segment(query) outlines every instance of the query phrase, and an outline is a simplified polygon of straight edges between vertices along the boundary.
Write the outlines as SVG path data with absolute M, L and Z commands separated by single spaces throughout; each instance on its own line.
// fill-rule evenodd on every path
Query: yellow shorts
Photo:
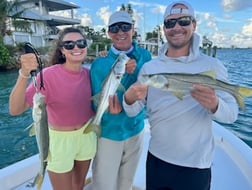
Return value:
M 74 160 L 83 161 L 92 159 L 95 155 L 96 151 L 97 141 L 96 135 L 93 131 L 87 134 L 83 134 L 85 127 L 79 129 L 74 131 L 55 131 L 49 127 L 49 138 L 50 136 L 49 149 L 48 161 L 47 170 L 57 173 L 65 173 L 71 171 L 74 165 Z

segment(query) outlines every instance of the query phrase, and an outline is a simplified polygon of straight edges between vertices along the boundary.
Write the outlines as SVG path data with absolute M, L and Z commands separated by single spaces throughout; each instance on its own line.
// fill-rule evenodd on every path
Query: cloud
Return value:
M 248 23 L 242 27 L 241 27 L 240 31 L 235 32 L 231 30 L 228 26 L 233 23 L 237 23 L 241 22 L 238 20 L 230 19 L 226 14 L 223 18 L 217 17 L 216 17 L 212 14 L 207 12 L 198 12 L 196 13 L 197 19 L 197 31 L 201 36 L 205 35 L 207 36 L 209 40 L 213 41 L 213 44 L 217 46 L 218 47 L 227 47 L 229 48 L 233 46 L 243 48 L 252 47 L 252 18 L 248 21 L 244 23 Z M 221 24 L 222 28 L 217 26 Z
M 221 4 L 224 10 L 229 11 L 238 11 L 250 8 L 252 7 L 252 1 L 250 0 L 222 0 L 222 3 Z
M 90 16 L 91 15 L 86 14 L 88 13 L 83 13 L 85 14 L 82 14 L 80 18 L 81 20 L 81 25 L 86 26 L 91 26 L 92 24 L 92 20 Z
M 236 47 L 248 48 L 248 47 L 252 48 L 252 36 L 249 36 L 241 34 L 234 34 L 236 35 L 232 36 L 231 41 L 233 46 L 234 45 Z
M 206 21 L 206 26 L 209 28 L 213 29 L 214 31 L 218 31 L 218 30 L 216 22 L 216 18 L 209 13 L 204 13 L 203 17 Z
M 240 33 L 236 33 L 231 37 L 231 41 L 233 44 L 231 45 L 235 45 L 237 47 L 248 48 L 248 47 L 252 48 L 252 17 L 249 21 L 249 23 L 243 26 Z
M 103 20 L 105 26 L 106 25 L 107 26 L 109 18 L 109 17 L 111 14 L 110 9 L 109 11 L 109 6 L 107 6 L 103 7 L 99 8 L 99 9 L 96 13 L 97 16 L 102 20 Z
M 152 13 L 157 14 L 162 14 L 162 17 L 165 11 L 166 7 L 166 6 L 161 5 L 157 4 L 158 5 L 154 5 L 154 6 L 151 10 Z
M 252 19 L 251 17 L 250 22 L 248 25 L 244 25 L 242 29 L 242 32 L 241 33 L 246 36 L 251 37 L 252 37 Z
M 229 48 L 233 46 L 236 47 L 245 48 L 252 47 L 252 21 L 249 25 L 243 26 L 243 27 L 242 31 L 238 33 L 238 32 L 231 35 L 227 35 L 227 31 L 220 31 L 212 32 L 210 36 L 210 41 L 211 39 L 214 43 L 214 45 L 216 45 L 219 47 L 227 47 Z

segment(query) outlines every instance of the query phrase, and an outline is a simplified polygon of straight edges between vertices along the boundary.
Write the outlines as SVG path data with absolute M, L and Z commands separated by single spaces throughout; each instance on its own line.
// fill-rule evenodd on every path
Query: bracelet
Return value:
M 23 74 L 21 69 L 19 69 L 19 75 L 23 78 L 27 79 L 31 77 L 31 75 L 26 76 Z

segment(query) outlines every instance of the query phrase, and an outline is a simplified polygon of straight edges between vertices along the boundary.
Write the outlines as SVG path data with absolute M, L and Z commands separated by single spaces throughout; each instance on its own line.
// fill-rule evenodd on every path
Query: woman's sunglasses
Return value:
M 127 32 L 131 30 L 132 28 L 132 24 L 128 24 L 124 23 L 122 24 L 117 24 L 109 26 L 109 32 L 114 33 L 118 33 L 119 31 L 120 28 L 123 32 Z
M 74 49 L 74 48 L 76 44 L 78 48 L 83 49 L 81 48 L 85 48 L 87 47 L 87 43 L 85 39 L 79 39 L 81 40 L 73 41 L 64 41 L 61 43 L 61 47 L 63 47 L 67 50 L 71 50 Z
M 174 27 L 176 24 L 177 23 L 181 26 L 186 26 L 190 25 L 192 20 L 193 20 L 192 17 L 188 16 L 184 16 L 184 17 L 169 19 L 168 19 L 164 21 L 164 25 L 166 29 L 170 29 Z

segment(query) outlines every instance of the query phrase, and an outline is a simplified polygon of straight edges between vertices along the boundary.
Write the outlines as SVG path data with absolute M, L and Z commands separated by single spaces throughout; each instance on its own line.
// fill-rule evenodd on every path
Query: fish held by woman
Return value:
M 236 100 L 242 110 L 245 110 L 244 98 L 252 96 L 252 88 L 245 87 L 228 83 L 215 78 L 215 71 L 208 71 L 201 73 L 197 74 L 179 73 L 161 73 L 145 75 L 144 74 L 139 76 L 139 82 L 142 84 L 169 91 L 179 99 L 182 100 L 186 93 L 193 89 L 193 84 L 199 84 L 203 85 L 208 86 L 216 90 L 226 91 L 232 95 Z
M 46 108 L 45 99 L 44 95 L 39 92 L 36 92 L 33 97 L 33 108 L 32 113 L 33 121 L 34 121 L 29 128 L 31 127 L 29 134 L 30 136 L 35 135 L 39 153 L 40 163 L 40 169 L 37 175 L 34 180 L 30 185 L 29 183 L 29 187 L 34 187 L 36 184 L 37 190 L 40 190 L 44 179 L 45 172 L 47 165 L 47 161 L 49 150 L 49 134 L 47 116 Z
M 39 153 L 40 165 L 40 169 L 33 182 L 28 185 L 30 187 L 34 187 L 36 184 L 36 190 L 40 190 L 44 179 L 45 171 L 47 166 L 47 162 L 49 150 L 49 133 L 47 115 L 46 109 L 45 96 L 41 93 L 39 91 L 37 85 L 37 77 L 36 79 L 37 71 L 35 70 L 31 72 L 31 74 L 34 86 L 36 91 L 33 97 L 33 108 L 32 113 L 33 123 L 26 129 L 30 128 L 29 135 L 31 136 L 35 135 L 36 136 L 36 140 Z M 40 91 L 43 87 L 44 90 L 43 76 L 42 74 L 43 64 L 41 60 L 38 52 L 34 47 L 33 45 L 27 42 L 24 46 L 25 52 L 26 53 L 34 53 L 35 56 L 39 65 L 40 77 Z

